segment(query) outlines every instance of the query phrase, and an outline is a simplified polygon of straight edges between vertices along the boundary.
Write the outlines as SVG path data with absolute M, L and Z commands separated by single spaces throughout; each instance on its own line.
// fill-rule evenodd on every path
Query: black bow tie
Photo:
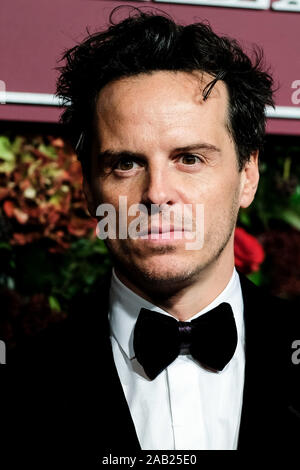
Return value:
M 143 367 L 148 377 L 152 380 L 174 361 L 180 353 L 189 353 L 205 368 L 214 372 L 221 371 L 233 357 L 237 344 L 237 331 L 231 306 L 227 303 L 222 303 L 191 322 L 182 322 L 161 313 L 142 308 L 135 325 L 133 343 L 136 358 Z

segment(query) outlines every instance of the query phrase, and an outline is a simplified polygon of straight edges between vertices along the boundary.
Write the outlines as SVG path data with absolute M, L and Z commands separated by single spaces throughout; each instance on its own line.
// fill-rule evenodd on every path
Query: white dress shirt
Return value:
M 139 296 L 121 282 L 113 269 L 110 292 L 109 317 L 113 355 L 117 370 L 136 430 L 142 450 L 233 450 L 237 448 L 243 395 L 245 362 L 244 342 L 243 299 L 238 273 L 234 267 L 232 276 L 225 289 L 207 306 L 188 320 L 194 319 L 223 302 L 228 302 L 232 307 L 238 334 L 238 343 L 234 356 L 222 371 L 218 373 L 206 371 L 189 355 L 181 355 L 151 382 L 146 375 L 142 367 L 134 357 L 133 334 L 135 323 L 142 307 L 170 316 L 170 314 Z

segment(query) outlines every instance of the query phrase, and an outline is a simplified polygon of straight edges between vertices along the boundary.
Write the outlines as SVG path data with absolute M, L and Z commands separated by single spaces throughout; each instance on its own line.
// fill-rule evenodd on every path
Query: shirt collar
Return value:
M 112 272 L 109 296 L 109 318 L 111 333 L 115 338 L 123 350 L 130 359 L 134 358 L 133 339 L 134 328 L 141 308 L 144 308 L 162 313 L 173 318 L 169 313 L 143 298 L 124 285 L 117 276 L 113 267 Z M 188 321 L 192 320 L 212 309 L 223 302 L 227 302 L 231 305 L 235 319 L 237 328 L 239 341 L 244 345 L 243 312 L 243 301 L 239 275 L 234 267 L 232 275 L 225 289 L 208 305 L 189 319 Z

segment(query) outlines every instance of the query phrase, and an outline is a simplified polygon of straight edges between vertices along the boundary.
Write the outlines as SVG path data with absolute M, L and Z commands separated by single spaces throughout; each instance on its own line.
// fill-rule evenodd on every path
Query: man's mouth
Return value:
M 151 226 L 146 229 L 144 229 L 137 233 L 137 238 L 150 241 L 156 240 L 161 241 L 179 240 L 184 238 L 186 233 L 191 233 L 191 231 L 185 229 L 180 226 L 173 226 L 166 227 L 162 226 Z

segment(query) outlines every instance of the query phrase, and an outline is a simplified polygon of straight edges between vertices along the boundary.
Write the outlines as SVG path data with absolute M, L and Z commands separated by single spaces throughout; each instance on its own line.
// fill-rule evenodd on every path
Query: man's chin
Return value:
M 117 273 L 125 279 L 129 280 L 133 285 L 138 286 L 145 291 L 159 293 L 166 293 L 170 294 L 171 290 L 175 292 L 191 283 L 195 277 L 201 270 L 201 266 L 193 267 L 188 268 L 183 264 L 170 259 L 168 263 L 158 262 L 152 261 L 148 263 L 129 263 L 118 260 L 114 263 Z

